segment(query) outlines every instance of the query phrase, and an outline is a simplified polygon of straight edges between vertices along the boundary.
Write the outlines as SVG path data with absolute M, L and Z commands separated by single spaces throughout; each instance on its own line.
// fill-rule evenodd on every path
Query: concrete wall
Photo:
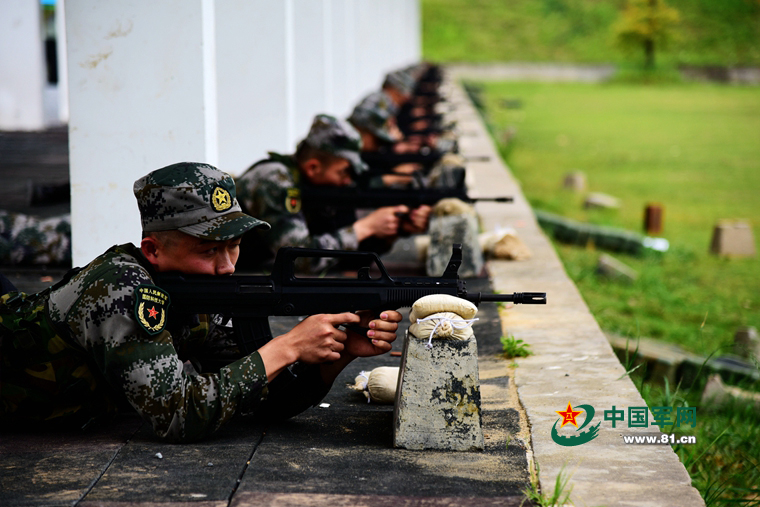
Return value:
M 113 244 L 139 240 L 140 229 L 138 213 L 131 189 L 133 181 L 152 170 L 179 161 L 205 161 L 236 175 L 271 150 L 291 152 L 318 112 L 346 116 L 362 96 L 379 87 L 386 71 L 417 61 L 420 53 L 419 0 L 391 0 L 380 2 L 361 0 L 167 0 L 149 3 L 138 0 L 80 0 L 66 2 L 66 29 L 74 265 L 84 264 Z

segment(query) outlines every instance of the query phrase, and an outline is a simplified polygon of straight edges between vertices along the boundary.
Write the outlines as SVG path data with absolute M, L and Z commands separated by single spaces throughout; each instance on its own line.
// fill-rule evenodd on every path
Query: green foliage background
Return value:
M 641 60 L 638 52 L 624 53 L 616 46 L 613 27 L 626 0 L 447 0 L 422 0 L 422 34 L 423 56 L 427 59 L 440 62 L 488 62 L 499 61 L 589 63 L 618 63 Z M 756 0 L 667 0 L 667 4 L 680 12 L 681 22 L 667 51 L 658 55 L 658 62 L 664 65 L 760 65 L 760 2 Z

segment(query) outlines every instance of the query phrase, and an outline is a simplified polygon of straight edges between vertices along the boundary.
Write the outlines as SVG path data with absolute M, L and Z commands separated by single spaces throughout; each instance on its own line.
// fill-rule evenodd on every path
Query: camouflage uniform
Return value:
M 47 264 L 64 265 L 70 265 L 71 261 L 71 224 L 70 213 L 44 219 L 19 213 L 11 213 L 0 209 L 0 264 L 9 265 Z
M 271 224 L 271 230 L 265 234 L 254 234 L 254 240 L 247 236 L 246 241 L 255 242 L 241 249 L 243 256 L 263 254 L 254 259 L 241 259 L 241 265 L 245 268 L 263 268 L 270 264 L 280 247 L 290 246 L 327 249 L 358 250 L 358 241 L 352 225 L 356 217 L 352 215 L 339 226 L 335 227 L 321 223 L 324 216 L 316 217 L 312 215 L 312 210 L 303 210 L 300 199 L 300 188 L 303 183 L 300 171 L 293 156 L 270 153 L 269 158 L 256 163 L 237 179 L 238 194 L 243 208 L 246 212 Z M 361 143 L 358 133 L 349 125 L 331 116 L 318 115 L 314 120 L 309 133 L 302 142 L 314 148 L 349 160 L 355 172 L 363 172 L 367 168 L 358 156 Z M 301 271 L 320 272 L 330 267 L 333 260 L 329 258 L 301 259 L 305 262 L 296 267 Z M 304 264 L 310 261 L 314 264 Z
M 171 308 L 168 294 L 153 284 L 154 269 L 136 246 L 128 244 L 113 247 L 80 270 L 72 270 L 61 282 L 43 292 L 31 295 L 11 293 L 0 298 L 0 421 L 26 424 L 41 421 L 82 426 L 112 414 L 124 405 L 131 405 L 153 428 L 157 436 L 174 441 L 190 441 L 209 435 L 236 414 L 267 410 L 286 417 L 321 398 L 329 387 L 323 385 L 314 366 L 300 367 L 298 381 L 271 391 L 259 352 L 241 358 L 231 341 L 232 328 L 224 326 L 220 316 L 183 314 L 180 308 Z M 185 163 L 162 168 L 136 181 L 134 189 L 141 212 L 144 231 L 178 230 L 209 241 L 232 239 L 253 228 L 268 225 L 241 212 L 232 178 L 211 166 Z M 212 357 L 226 359 L 226 367 L 200 374 L 184 359 Z

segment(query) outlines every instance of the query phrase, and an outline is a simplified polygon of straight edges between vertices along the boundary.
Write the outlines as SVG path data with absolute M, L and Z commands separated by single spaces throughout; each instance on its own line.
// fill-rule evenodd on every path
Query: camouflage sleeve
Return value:
M 187 374 L 174 347 L 171 335 L 165 329 L 152 335 L 138 321 L 136 307 L 136 288 L 141 285 L 149 285 L 153 282 L 143 267 L 121 259 L 89 267 L 66 285 L 51 295 L 50 315 L 55 320 L 65 320 L 73 337 L 87 350 L 97 368 L 113 389 L 122 393 L 145 420 L 150 422 L 157 436 L 176 442 L 195 440 L 210 434 L 237 413 L 252 412 L 266 395 L 267 380 L 263 363 L 258 353 L 246 356 L 226 366 L 214 374 Z
M 71 260 L 70 238 L 71 234 L 71 222 L 69 213 L 48 218 L 39 218 L 34 216 L 0 210 L 0 264 L 24 265 L 35 264 L 69 264 Z
M 252 215 L 269 223 L 272 228 L 261 236 L 267 241 L 266 245 L 273 257 L 280 247 L 289 246 L 326 249 L 358 250 L 358 241 L 352 226 L 347 226 L 323 234 L 315 235 L 310 234 L 306 219 L 300 208 L 300 203 L 292 204 L 289 190 L 297 188 L 284 164 L 273 162 L 262 164 L 244 175 L 237 181 L 238 197 L 242 202 L 245 209 Z M 318 272 L 328 268 L 333 260 L 328 258 L 314 259 L 311 266 L 298 266 L 299 269 L 314 272 Z

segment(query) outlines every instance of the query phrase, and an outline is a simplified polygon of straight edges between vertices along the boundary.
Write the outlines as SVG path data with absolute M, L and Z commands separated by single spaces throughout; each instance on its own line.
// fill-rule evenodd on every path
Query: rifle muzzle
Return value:
M 512 302 L 516 304 L 547 304 L 546 293 L 544 292 L 516 292 L 512 294 L 478 294 L 478 300 L 475 304 L 482 302 Z

